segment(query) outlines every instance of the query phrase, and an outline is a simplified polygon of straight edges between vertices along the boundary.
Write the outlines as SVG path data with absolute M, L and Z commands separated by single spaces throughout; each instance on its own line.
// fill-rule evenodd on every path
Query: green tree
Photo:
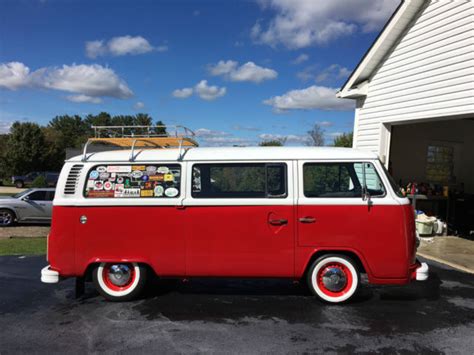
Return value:
M 155 132 L 155 134 L 162 135 L 168 135 L 168 133 L 164 122 L 160 120 L 159 119 L 156 123 Z
M 11 128 L 9 138 L 3 154 L 2 165 L 5 164 L 5 169 L 7 174 L 24 174 L 31 171 L 40 170 L 45 170 L 48 164 L 47 159 L 47 153 L 45 136 L 39 124 L 27 122 L 26 123 L 14 122 Z
M 310 139 L 309 140 L 307 144 L 307 145 L 312 146 L 323 146 L 325 145 L 325 141 L 324 134 L 325 136 L 325 131 L 319 124 L 315 123 L 311 130 L 307 131 L 308 134 Z
M 349 133 L 344 133 L 334 138 L 334 146 L 337 147 L 346 147 L 351 148 L 353 145 L 353 133 L 351 132 Z

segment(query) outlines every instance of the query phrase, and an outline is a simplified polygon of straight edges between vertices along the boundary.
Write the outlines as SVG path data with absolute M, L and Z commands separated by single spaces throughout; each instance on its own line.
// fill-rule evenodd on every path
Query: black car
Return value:
M 48 186 L 52 186 L 52 187 L 56 186 L 57 181 L 59 177 L 59 173 L 55 172 L 31 172 L 27 174 L 22 176 L 12 176 L 12 183 L 18 188 L 22 188 L 27 185 L 31 184 L 37 177 L 41 176 L 45 177 Z

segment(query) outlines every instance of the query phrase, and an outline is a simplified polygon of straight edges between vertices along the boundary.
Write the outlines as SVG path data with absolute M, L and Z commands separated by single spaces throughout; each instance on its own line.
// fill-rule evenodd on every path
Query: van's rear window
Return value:
M 180 195 L 181 175 L 181 166 L 178 164 L 157 164 L 149 165 L 130 164 L 128 165 L 101 165 L 95 166 L 89 171 L 84 189 L 84 196 L 88 198 L 175 198 Z

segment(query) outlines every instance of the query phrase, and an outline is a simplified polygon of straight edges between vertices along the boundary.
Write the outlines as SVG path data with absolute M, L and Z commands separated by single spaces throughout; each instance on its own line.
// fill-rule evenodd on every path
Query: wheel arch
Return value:
M 316 250 L 310 257 L 306 263 L 302 277 L 306 277 L 312 265 L 316 260 L 325 255 L 336 254 L 348 257 L 352 259 L 356 265 L 357 270 L 360 273 L 364 273 L 369 274 L 370 272 L 363 257 L 357 251 L 350 249 L 346 249 L 330 248 L 328 249 L 324 249 Z
M 125 259 L 119 260 L 114 260 L 106 259 L 102 260 L 96 260 L 89 263 L 83 271 L 79 273 L 78 277 L 83 277 L 87 281 L 92 281 L 92 271 L 102 263 L 136 263 L 140 265 L 145 267 L 150 276 L 154 276 L 157 277 L 157 275 L 151 264 L 147 262 L 142 260 Z

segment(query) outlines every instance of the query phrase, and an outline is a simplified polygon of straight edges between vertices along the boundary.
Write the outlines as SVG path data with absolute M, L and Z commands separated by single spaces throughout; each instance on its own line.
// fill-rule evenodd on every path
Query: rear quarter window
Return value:
M 181 185 L 181 166 L 178 164 L 130 164 L 128 165 L 98 165 L 89 170 L 84 188 L 84 196 L 87 198 L 174 198 L 179 197 Z

